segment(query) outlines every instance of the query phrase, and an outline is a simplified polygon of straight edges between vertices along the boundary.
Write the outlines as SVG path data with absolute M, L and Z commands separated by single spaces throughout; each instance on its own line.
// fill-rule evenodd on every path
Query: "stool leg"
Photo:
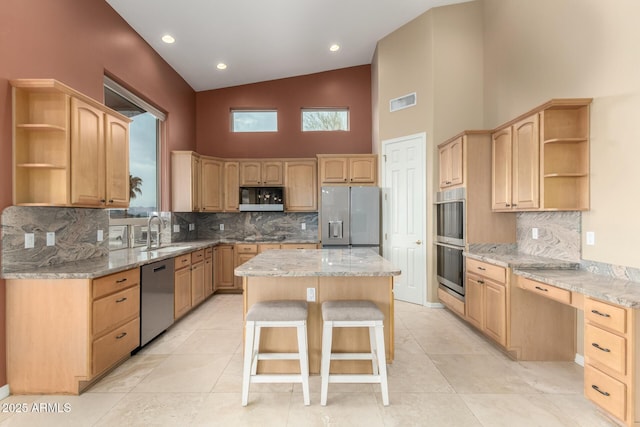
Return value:
M 326 406 L 328 390 L 329 377 L 331 353 L 333 324 L 329 321 L 325 321 L 323 325 L 322 347 L 321 360 L 321 405 Z
M 380 321 L 375 328 L 375 333 L 376 337 L 378 366 L 382 396 L 383 406 L 389 406 L 388 388 L 385 351 L 384 336 L 383 325 L 381 321 Z
M 257 375 L 257 366 L 258 364 L 257 353 L 259 353 L 259 349 L 261 333 L 261 326 L 256 324 L 255 329 L 254 336 L 253 349 L 254 355 L 252 356 L 251 375 Z
M 297 326 L 298 347 L 300 362 L 300 368 L 304 405 L 310 405 L 309 390 L 309 374 L 308 351 L 307 336 L 306 321 L 301 325 Z
M 245 330 L 245 340 L 244 359 L 243 372 L 242 395 L 242 406 L 246 406 L 248 402 L 249 386 L 250 385 L 251 367 L 254 357 L 254 340 L 255 322 L 247 320 Z
M 376 345 L 375 328 L 373 327 L 369 327 L 370 350 L 372 354 L 372 374 L 374 375 L 378 375 L 378 365 L 377 358 Z

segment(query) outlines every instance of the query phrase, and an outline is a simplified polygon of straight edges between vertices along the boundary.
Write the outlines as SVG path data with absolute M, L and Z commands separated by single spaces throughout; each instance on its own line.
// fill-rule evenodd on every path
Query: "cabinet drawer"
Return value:
M 105 332 L 128 319 L 139 316 L 140 302 L 140 287 L 136 286 L 99 299 L 93 302 L 92 313 L 92 332 L 94 337 L 99 335 Z
M 539 282 L 520 276 L 517 279 L 519 286 L 521 288 L 562 303 L 569 305 L 571 304 L 571 292 L 567 290 Z
M 138 268 L 129 270 L 98 278 L 93 280 L 93 299 L 96 299 L 108 294 L 120 291 L 120 290 L 139 284 L 140 276 L 140 272 Z
M 584 312 L 586 320 L 592 323 L 597 324 L 617 332 L 626 333 L 626 310 L 622 307 L 616 306 L 596 300 L 588 298 L 586 298 L 584 302 Z
M 281 245 L 281 249 L 316 249 L 317 245 L 313 243 L 300 243 L 298 244 L 283 244 Z
M 261 253 L 268 250 L 277 250 L 281 248 L 281 245 L 279 244 L 260 244 L 258 250 L 259 253 Z
M 238 253 L 257 253 L 258 251 L 258 245 L 256 244 L 237 244 L 236 247 Z
M 598 363 L 622 375 L 626 375 L 626 339 L 592 325 L 588 324 L 585 327 L 585 356 L 587 363 Z
M 445 306 L 459 315 L 459 316 L 464 317 L 465 315 L 465 302 L 462 301 L 456 298 L 445 291 L 439 287 L 438 292 L 438 296 L 440 300 Z
M 586 396 L 595 403 L 621 420 L 625 421 L 626 403 L 626 385 L 616 380 L 601 372 L 597 369 L 587 364 L 584 371 L 584 391 Z
M 195 251 L 191 253 L 191 263 L 195 263 L 200 262 L 204 260 L 204 249 L 200 249 L 202 250 Z
M 190 266 L 191 262 L 191 254 L 186 254 L 184 255 L 178 256 L 174 258 L 174 270 L 178 270 L 185 267 Z
M 213 248 L 211 247 L 209 247 L 205 249 L 205 258 L 212 258 L 213 254 Z
M 140 322 L 138 317 L 100 338 L 93 341 L 92 350 L 92 374 L 96 375 L 102 372 L 124 357 L 133 350 L 139 346 L 140 340 Z
M 468 258 L 466 260 L 466 271 L 481 275 L 499 282 L 504 284 L 506 280 L 506 271 L 504 267 L 502 267 L 487 263 Z

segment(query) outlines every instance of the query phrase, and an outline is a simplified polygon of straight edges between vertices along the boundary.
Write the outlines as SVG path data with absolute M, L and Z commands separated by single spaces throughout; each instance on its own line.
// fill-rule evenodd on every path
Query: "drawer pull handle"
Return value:
M 598 343 L 592 343 L 592 346 L 604 352 L 608 352 L 607 353 L 611 351 L 610 349 L 601 347 Z
M 123 279 L 116 280 L 116 284 L 119 284 L 127 281 L 127 278 L 123 278 Z
M 126 301 L 128 299 L 125 297 L 123 297 L 119 299 L 114 302 L 119 303 Z
M 181 262 L 183 263 L 188 262 L 188 259 L 183 259 Z
M 124 338 L 127 334 L 128 333 L 124 332 L 122 333 L 115 337 L 115 338 L 119 340 L 120 339 Z
M 593 309 L 590 311 L 594 314 L 604 317 L 609 318 L 610 316 L 610 315 L 606 313 L 602 313 L 595 309 Z
M 543 288 L 539 286 L 535 286 L 535 289 L 546 292 L 548 292 L 548 289 Z
M 480 267 L 476 267 L 478 268 L 478 270 L 484 271 L 487 269 L 483 267 L 478 266 Z
M 480 284 L 484 284 L 485 283 L 484 280 L 477 280 L 477 283 Z
M 598 386 L 596 385 L 592 385 L 592 388 L 598 392 L 599 393 L 605 396 L 610 396 L 610 393 L 600 390 Z

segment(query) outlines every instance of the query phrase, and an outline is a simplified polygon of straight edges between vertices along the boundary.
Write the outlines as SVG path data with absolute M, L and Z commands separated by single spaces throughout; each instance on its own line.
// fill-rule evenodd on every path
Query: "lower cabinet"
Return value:
M 235 244 L 235 259 L 234 268 L 241 265 L 258 254 L 258 244 Z M 234 278 L 234 288 L 240 290 L 242 289 L 242 277 L 236 276 Z
M 6 294 L 7 378 L 12 394 L 77 394 L 98 377 L 127 357 L 140 344 L 140 268 L 136 268 L 94 279 L 7 279 Z
M 225 290 L 235 290 L 234 273 L 234 245 L 219 245 L 214 248 L 214 291 Z
M 192 308 L 201 303 L 205 297 L 205 277 L 204 254 L 204 249 L 202 249 L 191 253 L 192 260 L 191 269 L 191 300 L 190 307 Z
M 204 290 L 205 298 L 209 297 L 214 292 L 213 285 L 213 249 L 214 248 L 210 247 L 205 249 L 204 274 Z
M 467 265 L 465 284 L 465 295 L 466 317 L 469 322 L 500 345 L 506 346 L 507 301 L 506 282 L 506 270 L 502 267 L 488 264 L 469 259 Z
M 186 254 L 175 258 L 174 289 L 174 319 L 178 319 L 185 314 L 191 309 L 191 254 Z

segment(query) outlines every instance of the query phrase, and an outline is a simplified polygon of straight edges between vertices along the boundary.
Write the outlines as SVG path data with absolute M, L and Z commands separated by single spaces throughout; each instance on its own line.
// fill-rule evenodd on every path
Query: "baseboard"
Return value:
M 4 386 L 0 387 L 0 400 L 4 399 L 10 396 L 10 391 L 9 384 L 5 384 Z
M 583 367 L 584 367 L 584 356 L 580 354 L 576 353 L 574 361 L 577 364 Z
M 440 303 L 431 302 L 427 302 L 425 306 L 429 308 L 442 308 L 446 307 L 442 304 Z

